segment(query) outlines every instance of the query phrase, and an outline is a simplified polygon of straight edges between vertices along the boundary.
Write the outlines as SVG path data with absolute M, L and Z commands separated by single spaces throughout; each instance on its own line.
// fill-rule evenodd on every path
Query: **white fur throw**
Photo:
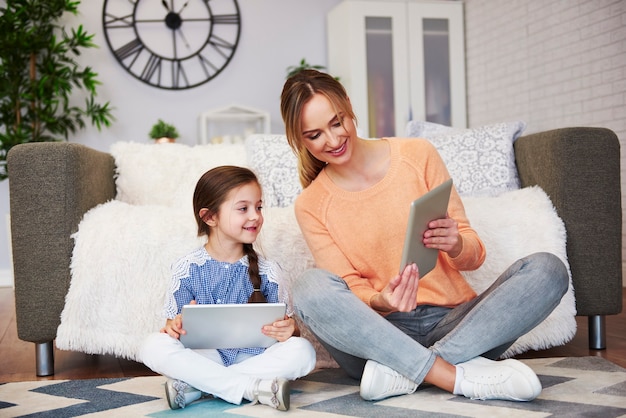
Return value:
M 169 266 L 175 259 L 202 244 L 203 240 L 197 237 L 193 216 L 187 209 L 153 205 L 132 205 L 119 201 L 110 201 L 89 211 L 79 225 L 71 265 L 72 278 L 56 339 L 57 348 L 96 354 L 113 354 L 120 357 L 138 360 L 137 350 L 144 336 L 159 329 L 164 322 L 160 315 L 170 277 Z M 485 288 L 515 259 L 536 251 L 551 251 L 566 262 L 564 226 L 544 192 L 537 187 L 508 192 L 498 197 L 464 198 L 466 209 L 472 223 L 484 240 L 488 254 L 485 264 L 479 270 L 467 274 L 468 279 L 477 290 Z M 301 235 L 291 207 L 265 209 L 265 225 L 257 244 L 263 255 L 279 262 L 291 279 L 315 264 Z M 574 298 L 570 284 L 570 291 L 548 319 L 516 342 L 506 355 L 522 352 L 530 348 L 542 349 L 567 342 L 573 337 L 576 328 Z M 317 366 L 326 367 L 333 362 L 320 355 Z M 320 344 L 314 341 L 320 354 Z

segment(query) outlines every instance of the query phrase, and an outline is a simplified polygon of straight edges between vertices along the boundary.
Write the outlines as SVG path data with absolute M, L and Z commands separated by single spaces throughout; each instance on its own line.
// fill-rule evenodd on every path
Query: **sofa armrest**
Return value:
M 553 130 L 521 137 L 515 143 L 516 162 L 523 187 L 538 185 L 549 195 L 559 215 L 564 222 L 567 233 L 567 252 L 576 298 L 577 314 L 583 316 L 618 314 L 622 308 L 622 275 L 621 252 L 622 227 L 620 164 L 620 146 L 617 136 L 610 129 L 577 127 Z
M 15 290 L 15 300 L 18 336 L 22 340 L 40 343 L 54 341 L 70 280 L 70 263 L 73 247 L 72 233 L 77 232 L 77 227 L 84 213 L 91 208 L 115 197 L 114 160 L 111 155 L 79 144 L 64 142 L 20 144 L 12 148 L 6 157 L 9 176 L 10 211 Z

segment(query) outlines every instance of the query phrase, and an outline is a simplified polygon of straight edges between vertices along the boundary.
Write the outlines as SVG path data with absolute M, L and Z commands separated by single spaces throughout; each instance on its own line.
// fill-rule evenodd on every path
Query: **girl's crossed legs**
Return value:
M 147 338 L 140 350 L 141 361 L 154 371 L 170 378 L 180 380 L 203 392 L 213 395 L 233 404 L 240 404 L 246 391 L 260 379 L 273 379 L 277 377 L 294 380 L 307 374 L 315 367 L 316 358 L 314 349 L 307 339 L 299 337 L 292 337 L 281 343 L 276 343 L 258 355 L 239 355 L 235 363 L 228 367 L 224 366 L 217 350 L 194 350 L 185 348 L 180 341 L 164 333 L 154 333 Z

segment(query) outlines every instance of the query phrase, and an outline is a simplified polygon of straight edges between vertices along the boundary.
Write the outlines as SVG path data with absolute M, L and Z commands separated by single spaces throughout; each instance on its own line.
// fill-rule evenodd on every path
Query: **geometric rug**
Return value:
M 291 384 L 291 406 L 288 412 L 280 412 L 266 406 L 249 404 L 235 405 L 216 399 L 210 398 L 190 404 L 184 409 L 173 411 L 169 409 L 164 393 L 165 378 L 161 376 L 79 380 L 51 380 L 0 384 L 0 417 L 73 417 L 78 416 L 101 417 L 171 417 L 177 418 L 205 416 L 218 417 L 347 417 L 429 417 L 441 418 L 464 417 L 601 417 L 605 418 L 626 417 L 626 370 L 601 357 L 523 359 L 538 375 L 543 387 L 541 395 L 532 402 L 473 401 L 461 396 L 455 396 L 433 386 L 423 385 L 414 394 L 390 398 L 375 403 L 360 399 L 358 381 L 348 378 L 341 369 L 323 369 L 296 381 Z

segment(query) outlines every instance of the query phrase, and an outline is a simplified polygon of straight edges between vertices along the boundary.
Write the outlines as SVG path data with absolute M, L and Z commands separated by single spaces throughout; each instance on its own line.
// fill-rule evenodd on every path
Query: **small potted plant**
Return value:
M 288 79 L 303 70 L 312 69 L 320 71 L 326 71 L 326 67 L 321 65 L 314 65 L 307 62 L 305 58 L 302 58 L 298 65 L 295 65 L 287 67 L 286 72 L 287 72 L 286 79 Z M 340 77 L 333 77 L 338 81 L 340 81 Z
M 298 65 L 291 66 L 287 67 L 287 72 L 286 79 L 287 79 L 303 70 L 308 69 L 313 69 L 321 71 L 325 70 L 325 67 L 320 65 L 314 65 L 307 62 L 305 58 L 302 58 Z
M 159 119 L 157 123 L 153 125 L 150 131 L 149 136 L 157 143 L 173 143 L 178 138 L 179 134 L 176 128 L 172 125 L 167 123 L 160 119 Z

